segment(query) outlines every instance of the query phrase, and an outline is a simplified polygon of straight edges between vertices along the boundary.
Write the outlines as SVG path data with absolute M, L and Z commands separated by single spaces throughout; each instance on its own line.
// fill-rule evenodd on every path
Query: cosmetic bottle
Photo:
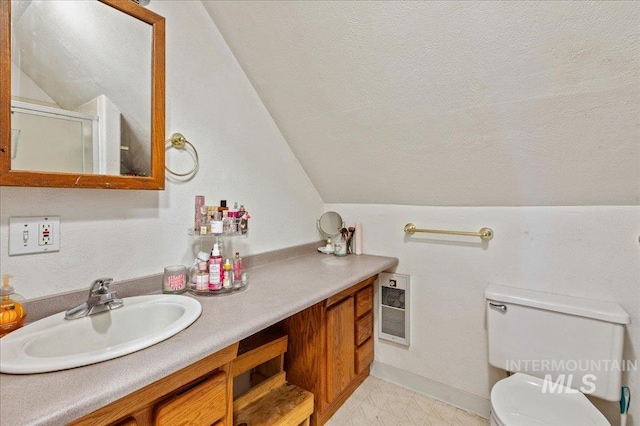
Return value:
M 222 257 L 219 249 L 218 244 L 214 244 L 209 261 L 209 290 L 219 290 L 222 286 L 222 281 L 224 272 L 222 262 Z
M 223 228 L 222 213 L 220 212 L 216 212 L 214 218 L 210 223 L 210 233 L 214 235 L 219 235 L 223 233 Z
M 230 235 L 232 235 L 236 234 L 238 229 L 237 224 L 237 218 L 236 220 L 237 214 L 237 210 L 233 209 L 229 209 L 228 211 L 228 215 L 230 230 Z
M 202 225 L 203 221 L 203 219 L 201 207 L 204 205 L 205 201 L 205 197 L 201 195 L 199 195 L 195 197 L 195 209 L 194 228 L 195 230 L 199 230 Z
M 250 217 L 249 213 L 245 209 L 244 205 L 241 205 L 238 214 L 239 219 L 238 230 L 241 234 L 247 234 L 248 230 L 248 221 Z
M 210 227 L 212 222 L 215 220 L 215 217 L 217 213 L 217 207 L 215 206 L 208 206 L 207 211 L 207 218 L 209 227 L 209 231 L 211 231 Z
M 241 285 L 242 279 L 242 259 L 239 254 L 239 252 L 235 252 L 235 257 L 233 263 L 233 281 L 234 287 L 239 286 Z
M 3 284 L 0 290 L 0 337 L 23 326 L 26 314 L 24 297 L 14 292 L 14 288 L 9 285 L 9 281 L 12 276 L 7 274 L 2 276 Z
M 200 225 L 198 229 L 199 234 L 202 235 L 207 235 L 209 232 L 208 220 L 207 211 L 207 206 L 202 206 L 200 207 L 201 213 L 201 218 Z
M 232 231 L 235 233 L 239 232 L 238 231 L 238 224 L 240 220 L 240 216 L 238 208 L 238 202 L 234 202 L 234 208 L 229 210 L 229 216 L 232 220 L 233 227 Z
M 224 235 L 230 236 L 234 234 L 233 226 L 234 227 L 233 219 L 229 217 L 229 212 L 230 211 L 226 210 L 222 212 L 223 216 L 223 231 Z
M 209 275 L 207 271 L 207 262 L 200 262 L 198 266 L 198 270 L 195 276 L 195 290 L 200 291 L 207 291 L 209 288 Z
M 232 287 L 232 266 L 229 259 L 226 259 L 226 261 L 224 265 L 224 273 L 223 286 L 226 290 Z
M 220 202 L 220 206 L 218 207 L 218 211 L 222 212 L 226 210 L 228 210 L 227 203 L 227 201 L 225 200 L 221 200 Z
M 196 275 L 198 272 L 200 263 L 205 262 L 205 269 L 206 271 L 206 266 L 210 257 L 208 253 L 203 251 L 200 251 L 193 264 L 189 270 L 189 281 L 192 285 L 196 283 Z

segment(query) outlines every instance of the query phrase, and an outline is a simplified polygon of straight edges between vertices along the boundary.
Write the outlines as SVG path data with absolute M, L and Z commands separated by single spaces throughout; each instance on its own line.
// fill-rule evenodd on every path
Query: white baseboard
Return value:
M 434 381 L 418 375 L 378 361 L 374 360 L 371 366 L 370 374 L 375 377 L 379 378 L 452 405 L 485 418 L 489 418 L 490 414 L 490 402 L 489 400 L 445 384 Z

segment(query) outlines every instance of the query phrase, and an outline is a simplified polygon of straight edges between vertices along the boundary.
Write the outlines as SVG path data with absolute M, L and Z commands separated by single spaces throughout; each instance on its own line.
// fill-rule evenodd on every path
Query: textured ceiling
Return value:
M 202 1 L 324 201 L 328 202 L 430 205 L 640 205 L 640 2 L 478 2 Z

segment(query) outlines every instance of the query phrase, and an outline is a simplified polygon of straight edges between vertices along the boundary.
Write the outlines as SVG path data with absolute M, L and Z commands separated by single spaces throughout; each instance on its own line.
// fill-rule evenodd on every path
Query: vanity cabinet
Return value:
M 289 335 L 289 349 L 285 355 L 285 368 L 289 382 L 312 392 L 315 397 L 314 412 L 311 418 L 311 425 L 323 425 L 347 399 L 369 374 L 369 366 L 374 357 L 373 332 L 373 285 L 377 276 L 373 276 L 347 289 L 280 322 L 278 326 Z
M 73 426 L 88 425 L 104 425 L 133 426 L 138 425 L 171 426 L 183 424 L 226 426 L 232 426 L 233 410 L 233 385 L 232 362 L 238 352 L 238 342 L 175 373 L 157 381 L 72 423 Z
M 313 394 L 313 409 L 309 400 L 309 412 L 314 409 L 309 422 L 313 425 L 323 425 L 347 399 L 369 374 L 369 366 L 374 357 L 373 320 L 373 285 L 377 276 L 373 276 L 274 325 L 275 330 L 288 335 L 288 346 L 285 339 L 284 360 L 272 360 L 264 364 L 266 370 L 255 370 L 256 377 L 270 369 L 282 372 L 283 363 L 287 382 Z M 236 373 L 243 370 L 244 357 L 238 354 L 239 343 L 236 343 L 87 415 L 70 424 L 74 426 L 134 426 L 139 425 L 170 426 L 188 424 L 199 425 L 232 426 L 234 413 L 233 378 Z M 284 373 L 279 373 L 284 384 Z M 265 374 L 264 379 L 272 375 Z

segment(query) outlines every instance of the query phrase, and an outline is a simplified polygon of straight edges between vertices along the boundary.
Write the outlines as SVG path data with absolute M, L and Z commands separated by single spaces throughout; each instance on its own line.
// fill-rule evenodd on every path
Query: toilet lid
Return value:
M 550 387 L 543 387 L 547 391 L 542 393 L 544 380 L 521 373 L 517 373 L 496 383 L 491 392 L 491 402 L 493 413 L 502 424 L 509 426 L 546 426 L 569 425 L 594 426 L 611 426 L 606 419 L 588 400 L 584 394 L 559 385 L 550 392 Z

